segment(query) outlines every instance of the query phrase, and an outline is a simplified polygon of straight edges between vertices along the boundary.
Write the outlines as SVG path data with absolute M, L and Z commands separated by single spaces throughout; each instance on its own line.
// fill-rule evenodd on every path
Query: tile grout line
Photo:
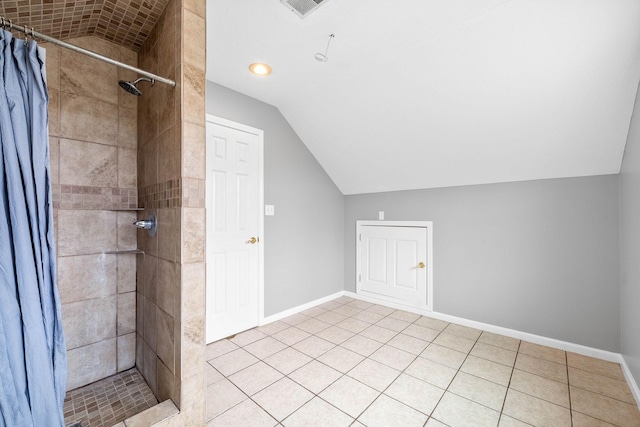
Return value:
M 571 398 L 571 384 L 569 372 L 569 368 L 568 355 L 566 351 L 564 353 L 566 366 L 567 380 L 567 387 L 569 406 L 569 411 L 571 427 L 573 427 L 574 421 Z

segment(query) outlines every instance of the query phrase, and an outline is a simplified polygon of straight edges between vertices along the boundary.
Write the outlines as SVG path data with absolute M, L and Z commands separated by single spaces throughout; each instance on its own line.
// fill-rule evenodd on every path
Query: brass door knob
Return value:
M 423 269 L 426 267 L 424 263 L 425 262 L 419 262 L 418 267 L 418 268 Z
M 248 244 L 254 244 L 258 242 L 260 238 L 252 237 L 250 239 L 245 242 Z

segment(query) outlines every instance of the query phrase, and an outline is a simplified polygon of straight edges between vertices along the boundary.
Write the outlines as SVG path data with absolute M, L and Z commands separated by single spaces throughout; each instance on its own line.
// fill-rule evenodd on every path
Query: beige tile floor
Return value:
M 640 426 L 640 413 L 618 364 L 595 359 L 406 312 L 345 297 L 337 299 L 284 319 L 208 345 L 207 350 L 207 426 L 259 427 L 266 426 L 399 426 L 404 427 L 479 426 Z

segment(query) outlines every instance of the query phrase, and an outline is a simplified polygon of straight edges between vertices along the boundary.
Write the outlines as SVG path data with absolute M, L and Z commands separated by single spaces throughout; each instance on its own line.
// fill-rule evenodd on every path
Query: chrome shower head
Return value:
M 137 88 L 137 84 L 142 81 L 146 81 L 154 85 L 155 81 L 154 79 L 146 78 L 142 77 L 132 82 L 128 81 L 120 80 L 119 85 L 127 92 L 137 96 L 141 96 L 142 92 Z

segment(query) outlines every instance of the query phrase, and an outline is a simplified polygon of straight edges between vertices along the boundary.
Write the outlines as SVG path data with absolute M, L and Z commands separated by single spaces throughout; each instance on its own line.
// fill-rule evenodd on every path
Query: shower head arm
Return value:
M 141 77 L 135 80 L 136 81 L 130 82 L 134 85 L 137 85 L 139 82 L 144 81 L 151 83 L 152 87 L 155 83 L 155 79 L 151 78 L 143 77 Z

